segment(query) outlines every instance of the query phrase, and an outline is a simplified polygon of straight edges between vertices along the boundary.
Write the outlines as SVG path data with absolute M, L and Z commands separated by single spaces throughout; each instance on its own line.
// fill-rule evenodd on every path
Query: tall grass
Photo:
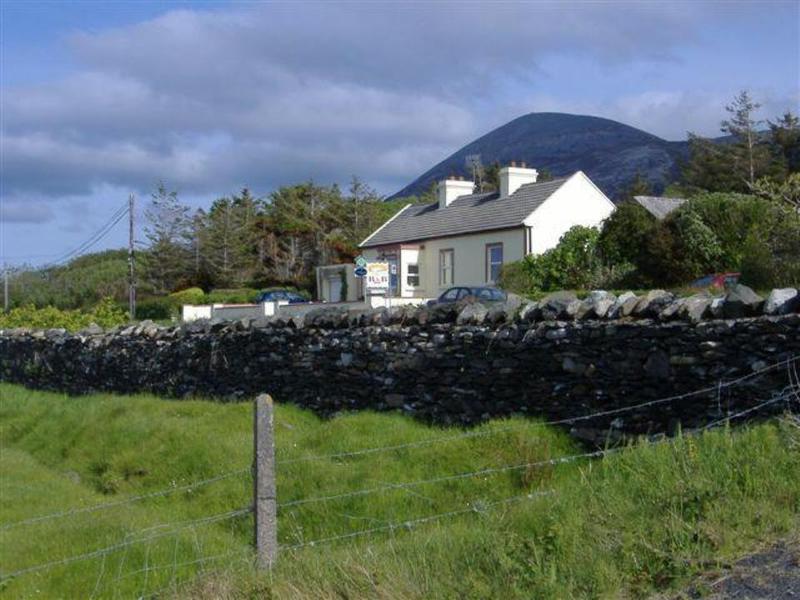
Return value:
M 125 598 L 154 594 L 184 597 L 468 597 L 545 598 L 643 596 L 653 589 L 677 585 L 698 571 L 796 529 L 800 507 L 800 433 L 786 420 L 733 431 L 720 430 L 661 444 L 644 443 L 599 460 L 509 471 L 280 508 L 279 541 L 286 547 L 467 508 L 475 510 L 425 523 L 283 552 L 269 578 L 252 573 L 249 563 L 252 524 L 250 515 L 190 526 L 186 523 L 247 506 L 251 502 L 252 412 L 251 405 L 102 395 L 73 398 L 0 384 L 0 570 L 7 573 L 131 540 L 144 540 L 97 557 L 5 579 L 0 595 L 16 598 L 86 597 Z M 278 405 L 276 412 L 279 503 L 564 456 L 582 452 L 565 433 L 521 418 L 484 424 L 485 434 L 384 452 L 299 461 L 295 459 L 431 440 L 459 432 L 429 427 L 397 415 L 362 413 L 345 415 L 326 421 L 292 406 Z M 3 528 L 10 523 L 53 512 L 118 501 L 230 472 L 236 474 L 205 486 L 95 511 Z M 502 499 L 550 489 L 554 494 L 492 505 Z

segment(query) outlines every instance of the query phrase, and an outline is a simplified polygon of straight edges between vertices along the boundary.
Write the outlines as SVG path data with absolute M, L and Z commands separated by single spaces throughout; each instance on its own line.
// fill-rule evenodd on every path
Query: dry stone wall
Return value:
M 476 305 L 347 312 L 323 309 L 302 319 L 196 323 L 168 329 L 147 323 L 107 332 L 97 329 L 81 332 L 13 330 L 0 332 L 0 379 L 75 394 L 97 391 L 148 392 L 175 398 L 198 396 L 245 401 L 266 390 L 280 402 L 291 402 L 327 415 L 348 410 L 397 410 L 434 423 L 469 425 L 489 418 L 514 414 L 538 415 L 550 420 L 572 418 L 708 388 L 707 392 L 637 410 L 570 424 L 575 434 L 596 440 L 614 432 L 641 433 L 669 432 L 678 426 L 693 427 L 760 403 L 787 384 L 787 365 L 768 367 L 800 355 L 800 313 L 727 319 L 704 318 L 696 321 L 689 312 L 670 311 L 673 303 L 654 293 L 653 304 L 637 318 L 631 314 L 608 319 L 607 314 L 619 302 L 598 295 L 570 317 L 574 302 L 564 295 L 531 305 L 513 299 L 506 305 L 487 307 Z M 760 374 L 731 387 L 724 383 L 756 372 Z M 592 313 L 606 307 L 604 319 Z

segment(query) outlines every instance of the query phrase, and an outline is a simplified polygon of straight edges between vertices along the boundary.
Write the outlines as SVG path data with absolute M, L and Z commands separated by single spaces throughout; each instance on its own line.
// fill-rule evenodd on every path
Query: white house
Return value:
M 391 276 L 389 295 L 407 298 L 434 297 L 450 286 L 475 286 L 496 283 L 502 264 L 519 260 L 526 255 L 541 253 L 555 246 L 562 235 L 574 225 L 597 226 L 614 211 L 614 205 L 581 170 L 568 177 L 537 183 L 537 170 L 512 164 L 499 171 L 500 187 L 498 192 L 473 194 L 473 182 L 460 179 L 450 179 L 439 182 L 437 188 L 438 202 L 425 205 L 407 205 L 361 243 L 362 253 L 368 261 L 385 261 L 389 263 Z

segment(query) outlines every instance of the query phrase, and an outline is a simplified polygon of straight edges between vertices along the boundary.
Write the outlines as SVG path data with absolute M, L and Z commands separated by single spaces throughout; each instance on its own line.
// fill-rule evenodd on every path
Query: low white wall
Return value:
M 381 295 L 371 295 L 373 296 L 368 296 L 366 304 L 371 308 L 375 308 L 384 307 L 388 308 L 409 305 L 413 305 L 415 306 L 427 303 L 431 298 L 390 297 L 386 297 Z
M 312 311 L 320 308 L 331 307 L 350 309 L 358 309 L 401 306 L 410 304 L 417 305 L 427 302 L 428 298 L 401 298 L 397 297 L 387 298 L 383 296 L 370 296 L 367 301 L 341 302 L 332 303 L 318 302 L 293 304 L 268 302 L 259 304 L 247 304 L 227 305 L 223 304 L 205 305 L 183 305 L 182 310 L 182 321 L 187 322 L 202 319 L 220 318 L 226 320 L 236 320 L 244 318 L 254 319 L 273 316 L 277 314 L 287 317 L 302 316 Z
M 212 305 L 182 305 L 182 321 L 187 322 L 202 319 L 210 319 L 212 312 Z

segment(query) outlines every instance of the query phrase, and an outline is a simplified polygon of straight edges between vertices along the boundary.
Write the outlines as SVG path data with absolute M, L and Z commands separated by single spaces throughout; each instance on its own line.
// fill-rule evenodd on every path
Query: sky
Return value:
M 800 1 L 478 2 L 359 2 L 315 1 L 269 2 L 27 1 L 1 0 L 0 11 L 0 264 L 47 264 L 88 240 L 133 193 L 137 196 L 137 221 L 150 194 L 161 181 L 192 206 L 207 206 L 214 199 L 248 187 L 257 195 L 303 181 L 346 185 L 353 175 L 389 195 L 471 140 L 525 113 L 548 111 L 595 115 L 614 119 L 671 140 L 686 139 L 686 132 L 717 136 L 725 105 L 744 88 L 762 104 L 761 116 L 767 119 L 800 107 Z M 127 230 L 121 222 L 95 248 L 126 246 Z

